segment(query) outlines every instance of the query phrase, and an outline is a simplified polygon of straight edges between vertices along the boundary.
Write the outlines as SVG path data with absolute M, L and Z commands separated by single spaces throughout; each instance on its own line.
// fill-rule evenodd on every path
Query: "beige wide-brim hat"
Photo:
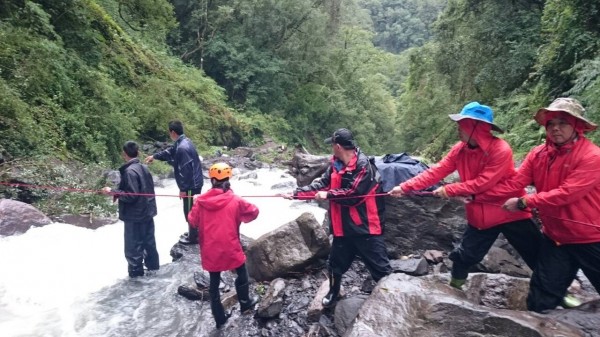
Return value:
M 571 98 L 557 98 L 547 107 L 541 109 L 535 114 L 534 119 L 541 125 L 545 127 L 544 120 L 545 122 L 545 114 L 549 112 L 564 112 L 584 122 L 584 132 L 591 131 L 595 130 L 598 126 L 594 123 L 590 121 L 583 117 L 585 110 L 579 101 L 575 99 Z

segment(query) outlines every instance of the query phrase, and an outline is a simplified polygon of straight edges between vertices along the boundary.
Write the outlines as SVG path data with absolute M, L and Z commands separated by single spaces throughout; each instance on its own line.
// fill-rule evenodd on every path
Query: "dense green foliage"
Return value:
M 185 60 L 202 69 L 226 89 L 230 102 L 246 114 L 267 116 L 268 121 L 277 123 L 278 127 L 271 129 L 276 137 L 292 142 L 304 142 L 314 149 L 323 149 L 322 139 L 339 126 L 352 126 L 363 147 L 373 151 L 394 148 L 393 122 L 397 113 L 392 89 L 398 86 L 390 77 L 401 68 L 396 57 L 373 46 L 368 13 L 352 2 L 302 0 L 292 1 L 246 0 L 224 1 L 199 1 L 173 0 L 175 14 L 181 26 L 170 38 L 170 46 Z
M 600 121 L 600 12 L 600 4 L 594 0 L 342 0 L 66 0 L 0 1 L 0 154 L 6 158 L 37 157 L 43 155 L 86 162 L 118 164 L 120 144 L 127 139 L 166 140 L 166 124 L 173 117 L 183 120 L 188 135 L 204 150 L 212 146 L 256 144 L 266 135 L 286 143 L 300 142 L 313 151 L 329 151 L 321 141 L 338 127 L 351 127 L 364 150 L 377 154 L 405 151 L 438 160 L 456 139 L 455 125 L 446 115 L 458 112 L 465 103 L 476 100 L 494 107 L 497 122 L 507 130 L 505 136 L 519 156 L 544 140 L 544 131 L 531 118 L 534 112 L 558 96 L 574 96 L 582 101 L 592 120 Z M 591 139 L 600 139 L 594 132 Z
M 51 154 L 63 158 L 77 158 L 88 162 L 107 161 L 120 162 L 120 146 L 126 139 L 165 139 L 167 121 L 177 117 L 186 123 L 190 136 L 200 144 L 215 142 L 238 144 L 244 131 L 226 105 L 222 90 L 201 72 L 159 52 L 151 50 L 136 42 L 95 1 L 25 1 L 20 4 L 11 4 L 0 23 L 0 84 L 3 94 L 0 98 L 2 117 L 0 121 L 0 144 L 11 157 Z M 174 20 L 154 20 L 147 24 L 163 24 L 167 29 L 174 25 Z
M 519 157 L 544 140 L 544 130 L 531 119 L 535 111 L 559 96 L 571 96 L 580 99 L 589 112 L 588 117 L 598 122 L 598 56 L 599 30 L 597 1 L 550 1 L 517 1 L 451 0 L 435 24 L 435 39 L 423 47 L 412 51 L 408 89 L 401 98 L 399 115 L 403 122 L 398 129 L 403 136 L 402 147 L 438 159 L 456 139 L 452 124 L 445 115 L 458 112 L 465 103 L 476 100 L 492 106 L 495 110 L 497 122 L 508 131 L 504 136 L 510 142 Z M 598 136 L 592 133 L 591 138 L 597 140 Z
M 446 4 L 448 0 L 359 0 L 361 7 L 368 9 L 372 20 L 375 35 L 373 40 L 376 46 L 394 53 L 399 53 L 412 47 L 418 47 L 423 45 L 432 38 L 433 32 L 431 27 Z

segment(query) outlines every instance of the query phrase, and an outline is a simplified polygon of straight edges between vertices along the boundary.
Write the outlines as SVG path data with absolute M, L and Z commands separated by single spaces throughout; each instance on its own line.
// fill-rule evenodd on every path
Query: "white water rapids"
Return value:
M 58 223 L 31 229 L 25 234 L 0 238 L 0 337 L 62 336 L 137 336 L 182 335 L 170 327 L 178 325 L 178 318 L 168 319 L 178 313 L 168 315 L 144 311 L 145 300 L 157 293 L 155 301 L 179 301 L 176 289 L 180 281 L 168 273 L 169 267 L 164 265 L 171 261 L 170 250 L 188 226 L 184 223 L 181 199 L 174 197 L 157 197 L 158 214 L 155 218 L 156 238 L 161 264 L 161 272 L 155 277 L 145 277 L 138 283 L 133 282 L 125 287 L 124 294 L 119 298 L 105 290 L 127 278 L 127 265 L 123 251 L 123 225 L 121 221 L 94 230 Z M 242 234 L 256 238 L 297 217 L 304 212 L 312 212 L 320 223 L 326 211 L 311 203 L 286 200 L 282 198 L 250 198 L 246 199 L 256 204 L 261 209 L 258 219 L 241 227 Z M 258 179 L 232 180 L 232 188 L 239 195 L 245 196 L 260 195 L 274 195 L 279 192 L 291 191 L 292 187 L 281 190 L 270 189 L 276 183 L 294 181 L 291 177 L 283 175 L 283 171 L 278 169 L 258 169 Z M 156 193 L 174 195 L 178 193 L 174 180 L 166 180 L 163 187 L 156 187 Z M 159 329 L 153 332 L 143 327 L 150 322 Z M 205 181 L 204 192 L 209 188 L 210 183 Z M 191 275 L 181 275 L 180 279 L 187 278 Z M 106 298 L 108 292 L 112 298 Z M 164 331 L 174 331 L 168 334 Z

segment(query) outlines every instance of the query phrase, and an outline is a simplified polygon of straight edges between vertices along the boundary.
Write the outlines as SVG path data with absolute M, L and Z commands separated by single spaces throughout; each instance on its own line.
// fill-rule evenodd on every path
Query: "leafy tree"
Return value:
M 426 42 L 432 38 L 433 34 L 431 27 L 433 23 L 446 5 L 447 0 L 360 0 L 360 5 L 370 11 L 370 13 L 375 34 L 373 41 L 376 46 L 393 53 L 399 53 L 412 47 L 422 46 Z

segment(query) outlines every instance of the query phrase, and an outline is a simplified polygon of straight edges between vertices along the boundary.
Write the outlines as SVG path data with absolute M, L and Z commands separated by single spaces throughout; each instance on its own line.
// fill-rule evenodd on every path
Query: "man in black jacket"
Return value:
M 169 136 L 175 143 L 166 149 L 145 158 L 145 163 L 152 163 L 155 159 L 168 162 L 174 169 L 175 178 L 180 192 L 180 196 L 183 200 L 183 210 L 186 222 L 188 214 L 193 204 L 193 196 L 201 193 L 203 182 L 202 168 L 200 159 L 197 151 L 191 140 L 184 135 L 183 126 L 180 121 L 174 120 L 169 123 Z M 183 234 L 178 242 L 185 244 L 198 244 L 198 230 L 190 226 L 188 221 L 188 232 Z
M 127 141 L 123 147 L 123 157 L 126 163 L 119 168 L 121 180 L 116 190 L 106 187 L 102 189 L 103 193 L 113 195 L 114 199 L 118 200 L 119 218 L 124 222 L 125 234 L 125 256 L 127 260 L 129 276 L 133 277 L 144 276 L 144 263 L 148 270 L 159 270 L 159 257 L 156 246 L 155 237 L 155 228 L 153 218 L 157 213 L 154 186 L 152 176 L 147 167 L 139 162 L 138 155 L 138 145 L 132 141 Z
M 361 257 L 375 282 L 392 272 L 383 238 L 384 212 L 384 200 L 373 196 L 381 191 L 380 180 L 376 166 L 356 146 L 351 131 L 342 128 L 335 131 L 325 142 L 331 144 L 333 153 L 331 164 L 320 178 L 313 181 L 310 185 L 298 188 L 293 194 L 283 195 L 287 199 L 306 199 L 329 200 L 329 218 L 333 241 L 328 263 L 330 289 L 328 294 L 322 300 L 323 306 L 330 306 L 337 300 L 341 287 L 342 276 L 349 268 L 357 255 Z

